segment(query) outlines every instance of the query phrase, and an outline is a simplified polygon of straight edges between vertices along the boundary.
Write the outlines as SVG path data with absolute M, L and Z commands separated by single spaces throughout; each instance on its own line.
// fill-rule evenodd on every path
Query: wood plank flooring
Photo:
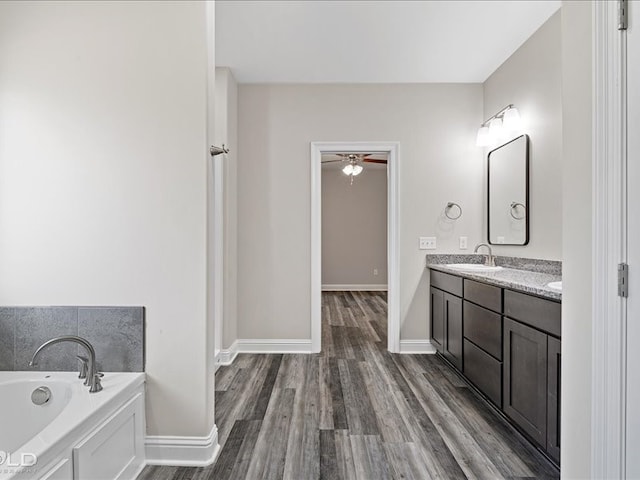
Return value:
M 222 449 L 215 465 L 205 468 L 171 467 L 146 467 L 138 480 L 343 479 L 369 480 L 386 479 L 480 479 L 559 478 L 559 473 L 547 460 L 491 409 L 436 355 L 397 355 L 386 352 L 386 292 L 331 292 L 323 294 L 322 353 L 317 355 L 240 355 L 231 366 L 220 368 L 216 374 L 215 412 Z

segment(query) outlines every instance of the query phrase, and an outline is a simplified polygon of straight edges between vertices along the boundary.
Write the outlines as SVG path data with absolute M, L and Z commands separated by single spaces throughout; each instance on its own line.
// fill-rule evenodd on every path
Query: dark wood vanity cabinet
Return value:
M 559 464 L 560 462 L 560 414 L 561 358 L 561 340 L 548 336 L 548 371 L 547 380 L 548 384 L 547 391 L 547 400 L 548 404 L 547 411 L 547 440 L 546 449 L 550 456 Z
M 431 339 L 436 349 L 440 353 L 460 371 L 463 366 L 462 360 L 463 356 L 462 331 L 462 278 L 434 271 L 432 275 L 431 298 Z
M 433 287 L 431 287 L 431 329 L 432 335 L 431 339 L 437 351 L 447 358 L 457 369 L 462 370 L 462 299 Z
M 521 323 L 505 317 L 504 324 L 505 351 L 504 374 L 504 412 L 510 418 L 546 450 L 553 459 L 559 462 L 560 456 L 560 361 L 561 343 L 559 339 Z
M 432 341 L 438 352 L 515 424 L 559 464 L 560 456 L 560 369 L 561 362 L 560 321 L 561 304 L 557 302 L 432 270 L 431 275 L 431 323 Z
M 548 368 L 547 349 L 547 334 L 505 317 L 504 324 L 504 351 L 505 355 L 504 370 L 504 400 L 503 411 L 540 445 L 546 445 L 547 421 L 547 372 Z
M 443 354 L 458 370 L 462 370 L 463 366 L 463 344 L 462 329 L 463 325 L 462 314 L 462 299 L 448 293 L 444 293 L 444 300 L 445 339 L 444 345 Z
M 502 408 L 502 378 L 503 374 L 502 361 L 502 316 L 498 313 L 489 310 L 466 300 L 465 297 L 463 307 L 464 375 L 484 394 L 498 407 Z
M 504 412 L 510 418 L 546 450 L 549 455 L 559 463 L 560 457 L 560 385 L 561 343 L 559 338 L 561 331 L 561 304 L 522 293 L 505 290 L 504 305 L 505 314 L 504 323 Z
M 444 319 L 444 292 L 436 288 L 432 287 L 430 289 L 430 321 L 431 341 L 438 352 L 442 354 L 444 350 L 445 324 Z

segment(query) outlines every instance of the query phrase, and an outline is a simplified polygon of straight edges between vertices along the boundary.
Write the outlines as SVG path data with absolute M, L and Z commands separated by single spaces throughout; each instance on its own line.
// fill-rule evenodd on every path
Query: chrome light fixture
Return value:
M 499 116 L 490 121 L 489 126 L 489 134 L 491 139 L 495 141 L 500 140 L 503 134 L 503 121 Z
M 491 142 L 491 138 L 489 130 L 489 127 L 483 124 L 478 131 L 476 144 L 479 146 L 488 146 Z
M 509 104 L 498 112 L 482 123 L 478 131 L 476 142 L 477 146 L 487 146 L 496 144 L 503 140 L 508 140 L 504 137 L 519 133 L 522 127 L 521 117 L 517 109 L 513 104 Z
M 503 119 L 503 127 L 505 131 L 510 132 L 517 132 L 522 128 L 522 124 L 520 115 L 518 110 L 514 107 L 510 107 L 504 112 Z

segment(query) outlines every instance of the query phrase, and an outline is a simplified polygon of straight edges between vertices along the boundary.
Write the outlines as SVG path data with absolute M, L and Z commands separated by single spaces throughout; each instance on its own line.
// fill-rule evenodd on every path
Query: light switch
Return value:
M 424 250 L 431 250 L 436 249 L 436 237 L 419 237 L 419 249 Z
M 467 237 L 465 236 L 460 236 L 459 239 L 459 249 L 464 250 L 465 250 L 468 248 L 468 244 Z

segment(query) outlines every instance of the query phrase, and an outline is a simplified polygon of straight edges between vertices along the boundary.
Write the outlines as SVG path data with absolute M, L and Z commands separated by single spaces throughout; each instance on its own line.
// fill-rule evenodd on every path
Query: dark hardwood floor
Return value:
M 386 294 L 378 292 L 334 292 L 323 294 L 322 353 L 317 355 L 240 355 L 231 366 L 220 368 L 216 374 L 216 417 L 222 449 L 215 465 L 207 468 L 168 467 L 147 467 L 138 479 L 145 480 L 336 479 L 441 479 L 558 478 L 558 471 L 466 385 L 439 357 L 432 355 L 397 355 L 386 352 Z

